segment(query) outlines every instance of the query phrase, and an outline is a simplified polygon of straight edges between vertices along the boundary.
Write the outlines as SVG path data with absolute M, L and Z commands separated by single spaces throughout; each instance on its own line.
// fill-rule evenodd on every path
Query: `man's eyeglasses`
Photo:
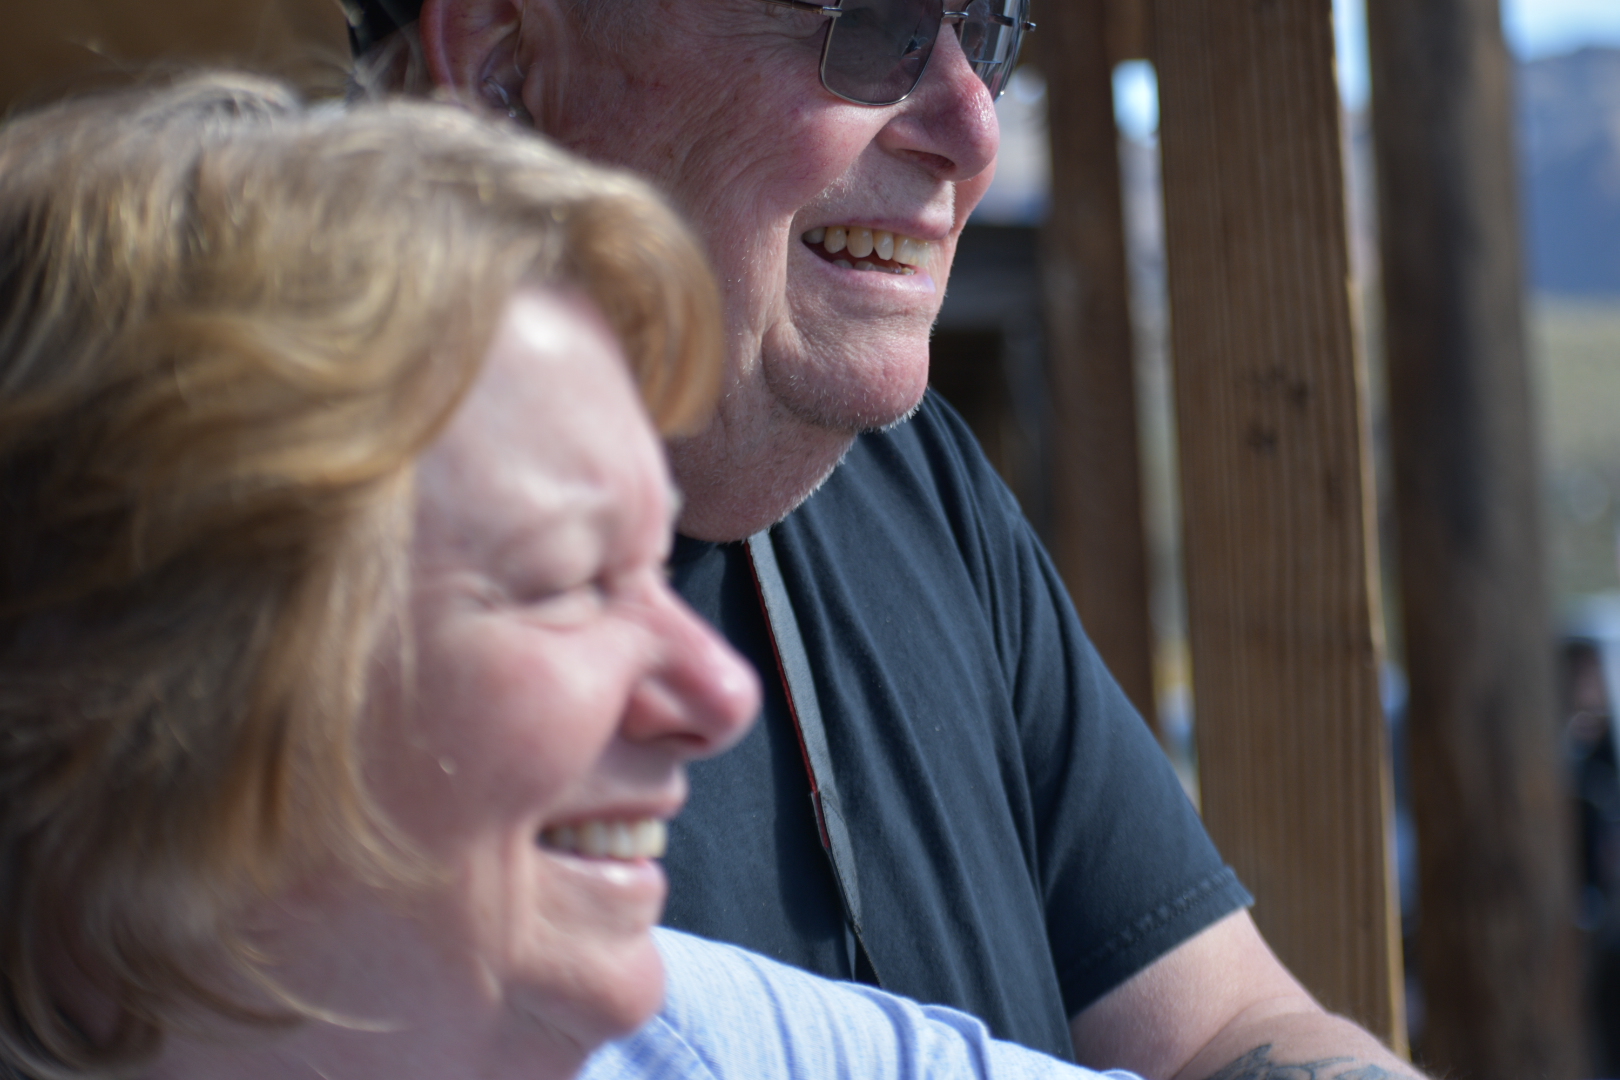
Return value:
M 824 88 L 839 97 L 861 105 L 888 106 L 907 98 L 920 81 L 943 23 L 953 23 L 969 64 L 989 90 L 993 101 L 1001 95 L 1012 72 L 1023 34 L 1036 26 L 1027 20 L 1029 0 L 970 0 L 963 10 L 946 10 L 944 0 L 849 0 L 830 6 L 807 0 L 763 0 L 781 6 L 818 13 L 829 19 L 819 71 Z

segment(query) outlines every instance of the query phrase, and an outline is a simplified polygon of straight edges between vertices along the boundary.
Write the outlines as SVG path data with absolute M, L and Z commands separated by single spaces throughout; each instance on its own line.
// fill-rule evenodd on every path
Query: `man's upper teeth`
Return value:
M 649 818 L 633 821 L 587 821 L 571 825 L 550 827 L 542 831 L 540 841 L 543 846 L 560 851 L 592 857 L 621 859 L 656 858 L 664 855 L 667 839 L 667 826 L 662 820 Z
M 808 245 L 822 245 L 829 254 L 847 253 L 852 259 L 863 259 L 875 253 L 881 259 L 915 267 L 925 261 L 929 248 L 929 242 L 900 234 L 854 226 L 815 227 L 802 237 Z

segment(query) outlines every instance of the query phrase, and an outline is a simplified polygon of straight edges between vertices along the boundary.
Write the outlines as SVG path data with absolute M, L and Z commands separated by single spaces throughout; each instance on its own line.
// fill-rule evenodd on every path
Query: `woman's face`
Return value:
M 641 1025 L 662 1002 L 662 970 L 648 932 L 659 916 L 666 886 L 659 863 L 664 823 L 683 805 L 685 761 L 719 752 L 738 738 L 757 709 L 754 674 L 670 590 L 664 572 L 675 500 L 657 439 L 645 418 L 617 347 L 588 303 L 552 292 L 525 289 L 512 299 L 481 376 L 447 429 L 420 462 L 412 578 L 415 690 L 373 748 L 371 781 L 388 816 L 448 875 L 416 920 L 433 948 L 521 1033 L 526 1030 L 585 1049 Z

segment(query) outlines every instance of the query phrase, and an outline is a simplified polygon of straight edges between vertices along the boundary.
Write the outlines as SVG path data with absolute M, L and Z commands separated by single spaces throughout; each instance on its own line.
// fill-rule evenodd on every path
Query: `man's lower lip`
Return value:
M 838 268 L 864 272 L 884 273 L 893 276 L 914 276 L 917 272 L 916 268 L 889 260 L 871 259 L 857 259 L 853 260 L 837 255 L 828 254 L 824 249 L 806 244 L 806 248 L 822 260 Z
M 867 272 L 839 267 L 830 260 L 818 257 L 815 261 L 825 267 L 828 273 L 834 275 L 830 280 L 840 286 L 850 289 L 853 294 L 883 294 L 895 289 L 904 293 L 925 292 L 931 294 L 936 290 L 934 280 L 925 267 L 917 267 L 915 273 L 908 275 Z
M 878 266 L 866 261 L 860 261 L 853 263 L 846 260 L 831 260 L 833 265 L 840 268 L 864 272 L 886 273 L 895 276 L 913 276 L 916 271 L 908 267 L 890 268 Z

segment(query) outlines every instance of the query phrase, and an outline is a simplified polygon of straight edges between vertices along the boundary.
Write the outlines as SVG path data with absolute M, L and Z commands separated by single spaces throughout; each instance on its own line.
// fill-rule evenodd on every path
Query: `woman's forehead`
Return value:
M 618 346 L 586 301 L 566 293 L 526 287 L 509 302 L 479 376 L 440 440 L 424 456 L 420 478 L 424 524 L 431 532 L 477 533 L 480 546 L 530 542 L 535 535 L 573 523 L 588 522 L 605 532 L 669 514 L 669 483 L 658 442 L 628 375 Z

